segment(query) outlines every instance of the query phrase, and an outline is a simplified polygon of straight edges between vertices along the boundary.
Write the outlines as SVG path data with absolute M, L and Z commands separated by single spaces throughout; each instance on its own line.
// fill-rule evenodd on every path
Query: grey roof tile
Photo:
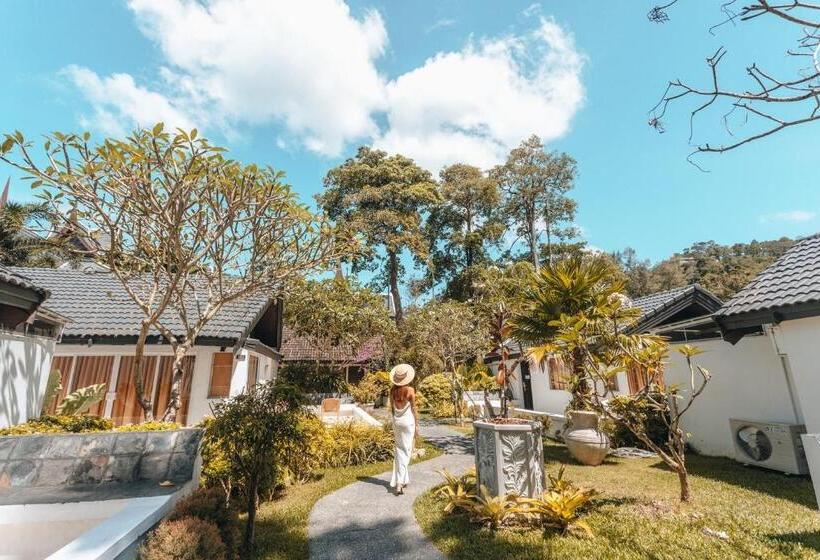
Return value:
M 13 267 L 12 272 L 26 277 L 51 292 L 48 308 L 72 319 L 63 332 L 63 337 L 132 337 L 138 335 L 140 322 L 143 315 L 116 277 L 108 272 L 89 272 L 81 270 Z M 208 322 L 200 334 L 204 338 L 240 339 L 267 308 L 272 299 L 263 293 L 238 300 L 227 305 Z M 169 329 L 177 335 L 184 335 L 184 329 L 176 313 L 171 311 L 164 316 Z M 186 309 L 190 317 L 194 318 L 198 316 L 197 306 L 191 301 L 186 304 Z M 151 334 L 159 334 L 154 330 Z
M 22 288 L 33 291 L 45 299 L 49 296 L 49 291 L 38 285 L 33 282 L 32 279 L 11 269 L 4 266 L 0 265 L 0 282 L 13 285 Z
M 633 300 L 632 303 L 633 307 L 636 307 L 641 310 L 642 318 L 660 309 L 685 293 L 694 289 L 694 285 L 684 286 L 685 287 L 674 288 L 666 291 L 653 293 Z
M 715 314 L 719 317 L 730 317 L 748 313 L 767 311 L 775 311 L 782 308 L 820 301 L 820 233 L 798 241 L 784 255 L 758 275 L 755 279 L 733 297 Z

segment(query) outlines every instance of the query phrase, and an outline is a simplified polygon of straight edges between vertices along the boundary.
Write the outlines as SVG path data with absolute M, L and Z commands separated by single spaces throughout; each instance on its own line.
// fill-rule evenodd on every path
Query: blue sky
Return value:
M 158 120 L 192 126 L 229 148 L 234 157 L 282 169 L 306 202 L 319 190 L 326 170 L 354 153 L 357 145 L 371 143 L 408 154 L 432 169 L 457 159 L 487 167 L 531 132 L 543 135 L 549 148 L 566 151 L 579 161 L 577 221 L 590 245 L 609 251 L 633 246 L 641 257 L 660 259 L 696 241 L 713 239 L 721 243 L 804 235 L 820 230 L 820 188 L 816 185 L 820 126 L 808 125 L 720 156 L 700 158 L 707 174 L 688 164 L 688 104 L 679 105 L 666 120 L 666 133 L 658 134 L 646 123 L 668 80 L 679 77 L 701 85 L 709 80 L 705 59 L 723 44 L 728 50 L 724 68 L 728 84 L 743 88 L 744 68 L 754 60 L 776 73 L 788 69 L 785 51 L 798 38 L 795 30 L 764 18 L 748 24 L 722 26 L 713 36 L 707 28 L 722 19 L 718 1 L 683 2 L 670 12 L 671 20 L 662 26 L 648 21 L 645 14 L 654 2 L 641 0 L 599 1 L 375 1 L 272 3 L 255 0 L 218 0 L 206 8 L 178 0 L 134 0 L 130 3 L 0 0 L 0 76 L 0 132 L 18 129 L 33 139 L 48 131 L 92 131 L 97 138 Z M 695 138 L 708 139 L 723 134 L 718 118 L 700 120 Z M 13 182 L 12 198 L 31 197 L 24 183 Z

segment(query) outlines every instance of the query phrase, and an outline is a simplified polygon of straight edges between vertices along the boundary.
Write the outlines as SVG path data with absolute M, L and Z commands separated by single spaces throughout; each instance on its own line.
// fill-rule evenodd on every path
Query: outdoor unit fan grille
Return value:
M 755 421 L 738 419 L 731 419 L 730 422 L 737 460 L 743 463 L 794 474 L 807 474 L 808 470 L 805 455 L 800 438 L 800 434 L 805 432 L 805 427 L 800 425 L 772 422 Z

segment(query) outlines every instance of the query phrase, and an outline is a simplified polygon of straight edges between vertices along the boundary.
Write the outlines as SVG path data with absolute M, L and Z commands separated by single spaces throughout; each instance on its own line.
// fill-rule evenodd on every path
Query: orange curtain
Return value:
M 115 425 L 140 423 L 144 420 L 144 412 L 137 399 L 135 383 L 134 368 L 135 356 L 122 356 L 121 359 L 117 381 L 116 398 L 113 404 L 111 418 Z M 144 357 L 143 383 L 145 395 L 151 400 L 157 356 Z

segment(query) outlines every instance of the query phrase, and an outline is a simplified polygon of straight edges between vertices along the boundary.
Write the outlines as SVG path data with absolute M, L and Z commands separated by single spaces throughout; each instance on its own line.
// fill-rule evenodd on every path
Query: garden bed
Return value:
M 809 479 L 744 467 L 728 459 L 691 456 L 689 462 L 694 498 L 693 505 L 679 505 L 677 476 L 656 459 L 608 459 L 599 467 L 586 467 L 575 464 L 561 444 L 545 444 L 548 472 L 555 475 L 561 463 L 567 463 L 566 477 L 583 486 L 594 488 L 600 492 L 591 511 L 584 519 L 594 533 L 591 538 L 565 536 L 553 531 L 504 529 L 494 533 L 471 524 L 465 515 L 446 516 L 442 513 L 443 501 L 432 492 L 425 494 L 414 505 L 417 518 L 425 533 L 451 560 L 496 559 L 559 559 L 598 558 L 638 559 L 652 558 L 815 559 L 820 555 L 820 516 Z

